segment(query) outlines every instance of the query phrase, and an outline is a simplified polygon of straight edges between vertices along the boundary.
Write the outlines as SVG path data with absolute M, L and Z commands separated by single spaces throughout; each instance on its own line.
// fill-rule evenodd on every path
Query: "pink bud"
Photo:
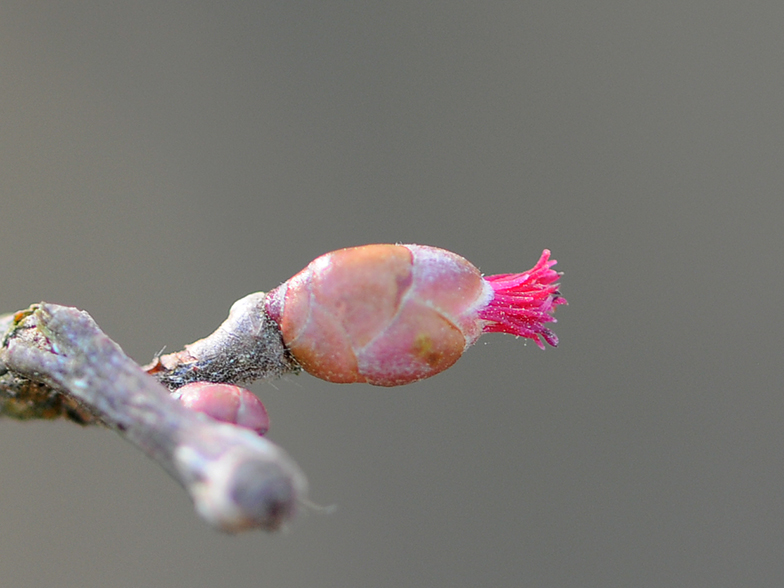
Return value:
M 214 419 L 257 431 L 261 436 L 269 430 L 269 417 L 263 404 L 253 393 L 248 390 L 235 385 L 206 382 L 193 382 L 183 386 L 174 393 L 183 405 L 193 410 L 204 413 Z
M 436 374 L 451 366 L 483 332 L 505 332 L 533 339 L 543 348 L 540 336 L 550 345 L 557 346 L 557 338 L 543 323 L 556 321 L 550 314 L 556 305 L 564 303 L 557 290 L 558 273 L 553 270 L 547 249 L 533 270 L 522 274 L 505 274 L 483 278 L 478 269 L 462 257 L 445 250 L 429 246 L 377 244 L 339 250 L 321 256 L 288 281 L 269 293 L 266 302 L 266 311 L 280 326 L 284 342 L 296 360 L 312 375 L 333 382 L 363 382 L 384 386 L 407 384 Z

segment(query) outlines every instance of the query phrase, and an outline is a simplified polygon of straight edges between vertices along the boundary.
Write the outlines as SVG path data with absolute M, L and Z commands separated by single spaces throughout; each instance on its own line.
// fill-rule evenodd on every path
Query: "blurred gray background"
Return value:
M 560 349 L 544 351 L 508 336 L 487 335 L 450 370 L 433 379 L 399 389 L 333 385 L 304 375 L 254 386 L 272 414 L 271 439 L 285 447 L 308 474 L 314 502 L 339 506 L 334 515 L 308 514 L 286 534 L 225 536 L 201 523 L 184 493 L 155 465 L 112 432 L 67 424 L 0 422 L 0 575 L 4 587 L 262 586 L 365 587 L 720 587 L 784 585 L 784 418 L 781 309 L 784 200 L 784 3 L 736 1 L 604 2 L 4 2 L 0 8 L 0 311 L 14 311 L 41 300 L 83 307 L 139 363 L 205 335 L 221 323 L 235 298 L 276 286 L 327 250 L 374 242 L 415 242 L 453 249 L 490 274 L 529 269 L 545 246 L 554 252 L 569 305 L 558 310 Z

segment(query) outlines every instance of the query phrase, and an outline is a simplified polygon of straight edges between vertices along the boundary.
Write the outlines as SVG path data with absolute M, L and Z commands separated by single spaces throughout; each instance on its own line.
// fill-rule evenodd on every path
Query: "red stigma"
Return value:
M 558 344 L 558 338 L 544 323 L 557 322 L 551 313 L 555 311 L 555 306 L 568 303 L 559 294 L 557 281 L 561 274 L 551 269 L 557 262 L 549 259 L 550 251 L 545 249 L 536 265 L 528 272 L 513 274 L 501 274 L 483 277 L 494 290 L 494 297 L 486 307 L 479 311 L 479 317 L 486 323 L 483 327 L 483 332 L 502 332 L 533 339 L 540 348 L 545 349 L 542 339 L 555 348 Z

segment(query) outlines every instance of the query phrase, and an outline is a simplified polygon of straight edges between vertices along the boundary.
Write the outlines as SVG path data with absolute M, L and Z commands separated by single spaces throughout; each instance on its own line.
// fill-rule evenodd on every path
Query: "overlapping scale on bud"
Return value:
M 292 278 L 268 294 L 265 308 L 270 317 L 279 324 L 284 342 L 293 356 L 305 370 L 317 377 L 333 382 L 363 382 L 384 386 L 402 385 L 432 376 L 450 367 L 483 332 L 506 332 L 533 339 L 542 347 L 540 336 L 551 345 L 557 345 L 557 338 L 543 323 L 555 321 L 550 314 L 556 305 L 565 302 L 558 294 L 556 281 L 559 274 L 550 268 L 556 261 L 549 261 L 549 251 L 545 251 L 536 267 L 525 273 L 483 277 L 477 268 L 457 254 L 430 246 L 377 244 L 339 250 L 321 256 Z

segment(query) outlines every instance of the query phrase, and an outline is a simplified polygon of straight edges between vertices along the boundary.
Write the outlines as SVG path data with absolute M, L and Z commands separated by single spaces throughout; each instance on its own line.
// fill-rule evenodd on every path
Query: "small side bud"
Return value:
M 216 420 L 232 424 L 255 431 L 260 435 L 264 435 L 269 429 L 269 418 L 266 409 L 261 401 L 250 391 L 235 385 L 204 382 L 192 382 L 178 389 L 174 394 L 184 406 L 195 411 L 203 413 Z

